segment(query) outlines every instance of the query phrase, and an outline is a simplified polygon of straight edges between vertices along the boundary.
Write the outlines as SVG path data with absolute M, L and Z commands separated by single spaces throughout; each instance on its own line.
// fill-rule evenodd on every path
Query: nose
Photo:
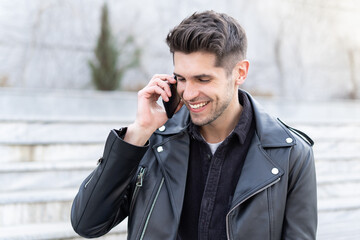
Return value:
M 183 91 L 181 95 L 182 95 L 183 100 L 190 102 L 191 101 L 197 98 L 197 97 L 199 93 L 198 88 L 197 90 L 196 84 L 192 83 L 192 81 L 186 81 L 183 85 Z

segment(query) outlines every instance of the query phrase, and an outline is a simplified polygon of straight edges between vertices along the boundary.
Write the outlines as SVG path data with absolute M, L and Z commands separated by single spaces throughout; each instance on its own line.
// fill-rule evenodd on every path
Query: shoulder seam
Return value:
M 285 126 L 285 127 L 298 136 L 302 139 L 308 144 L 312 147 L 314 145 L 314 141 L 306 134 L 303 132 L 299 130 L 289 126 L 283 122 L 283 121 L 278 118 L 276 119 Z

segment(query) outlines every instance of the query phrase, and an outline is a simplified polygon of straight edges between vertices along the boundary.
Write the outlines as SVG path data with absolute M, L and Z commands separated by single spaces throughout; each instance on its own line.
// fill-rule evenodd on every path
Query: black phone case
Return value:
M 164 106 L 166 111 L 167 116 L 169 119 L 173 116 L 178 105 L 180 101 L 180 97 L 177 92 L 176 85 L 177 84 L 169 84 L 170 86 L 171 92 L 171 96 L 168 102 L 163 101 Z

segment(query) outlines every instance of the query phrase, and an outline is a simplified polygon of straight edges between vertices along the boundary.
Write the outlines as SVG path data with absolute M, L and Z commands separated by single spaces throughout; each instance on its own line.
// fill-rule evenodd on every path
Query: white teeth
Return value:
M 191 108 L 196 109 L 200 108 L 206 105 L 207 104 L 205 101 L 204 103 L 194 104 L 196 105 L 189 104 Z

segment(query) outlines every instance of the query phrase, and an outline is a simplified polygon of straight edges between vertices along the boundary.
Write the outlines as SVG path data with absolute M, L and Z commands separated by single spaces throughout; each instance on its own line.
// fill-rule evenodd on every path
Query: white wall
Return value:
M 227 13 L 238 19 L 247 32 L 249 41 L 248 57 L 251 62 L 250 74 L 244 88 L 256 94 L 285 97 L 296 99 L 320 99 L 360 97 L 360 77 L 357 69 L 360 69 L 360 3 L 355 0 L 338 1 L 334 0 L 254 0 L 250 1 L 240 0 L 217 1 L 213 0 L 186 0 L 180 1 L 158 0 L 113 0 L 108 0 L 111 22 L 114 34 L 120 45 L 124 35 L 132 34 L 136 37 L 136 41 L 143 51 L 141 68 L 126 73 L 123 83 L 124 89 L 139 89 L 154 73 L 172 73 L 172 60 L 164 40 L 168 31 L 186 17 L 194 12 L 209 9 Z M 93 58 L 92 50 L 95 46 L 100 23 L 99 19 L 102 0 L 0 0 L 0 86 L 27 88 L 55 88 L 92 89 L 88 60 Z

